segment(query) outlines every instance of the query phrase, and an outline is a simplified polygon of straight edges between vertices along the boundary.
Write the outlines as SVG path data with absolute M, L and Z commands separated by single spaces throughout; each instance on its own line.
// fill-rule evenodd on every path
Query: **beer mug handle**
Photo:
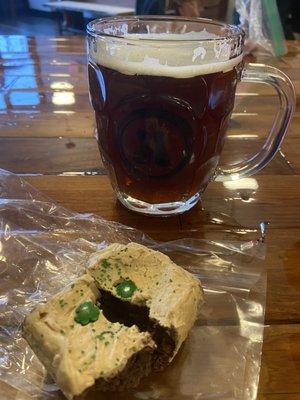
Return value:
M 218 167 L 215 180 L 219 181 L 234 180 L 240 179 L 255 174 L 267 165 L 276 154 L 285 135 L 295 108 L 296 101 L 294 88 L 290 79 L 281 71 L 276 68 L 262 64 L 255 64 L 249 63 L 242 73 L 242 82 L 257 83 L 262 83 L 267 84 L 275 88 L 279 98 L 279 108 L 273 122 L 273 124 L 265 141 L 261 149 L 255 154 L 251 156 L 246 160 L 232 166 L 226 167 Z

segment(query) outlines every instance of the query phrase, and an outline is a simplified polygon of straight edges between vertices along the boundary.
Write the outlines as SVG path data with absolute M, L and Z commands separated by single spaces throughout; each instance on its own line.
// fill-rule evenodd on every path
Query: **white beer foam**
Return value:
M 230 59 L 231 53 L 231 47 L 227 40 L 206 40 L 219 38 L 218 36 L 204 30 L 201 32 L 191 32 L 179 34 L 157 34 L 153 33 L 145 34 L 128 34 L 124 31 L 124 39 L 106 38 L 96 37 L 94 43 L 90 43 L 90 58 L 92 62 L 115 70 L 128 75 L 143 75 L 162 76 L 178 78 L 186 78 L 218 72 L 225 72 L 231 70 L 242 61 L 242 53 Z

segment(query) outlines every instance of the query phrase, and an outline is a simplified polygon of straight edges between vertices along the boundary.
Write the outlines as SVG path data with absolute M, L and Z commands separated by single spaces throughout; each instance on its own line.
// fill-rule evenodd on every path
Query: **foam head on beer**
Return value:
M 94 38 L 89 50 L 90 60 L 96 64 L 107 67 L 128 75 L 140 75 L 163 76 L 178 78 L 188 78 L 200 75 L 204 75 L 212 73 L 229 71 L 242 61 L 242 56 L 238 47 L 232 53 L 232 45 L 228 40 L 221 37 L 204 29 L 199 32 L 167 33 L 157 33 L 151 32 L 143 34 L 135 33 L 128 33 L 126 25 L 117 32 L 108 29 L 104 29 L 104 34 L 111 35 L 122 33 L 122 36 L 111 37 L 103 39 L 101 35 Z

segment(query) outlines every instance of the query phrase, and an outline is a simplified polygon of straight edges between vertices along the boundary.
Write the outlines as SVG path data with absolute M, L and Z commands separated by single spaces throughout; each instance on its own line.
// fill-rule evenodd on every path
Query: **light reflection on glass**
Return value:
M 245 178 L 237 180 L 223 182 L 223 184 L 225 188 L 231 190 L 244 189 L 248 189 L 257 190 L 259 186 L 257 180 L 254 178 Z
M 23 35 L 10 35 L 8 36 L 0 36 L 0 51 L 5 53 L 10 52 L 18 53 L 23 52 L 28 52 L 29 50 L 28 42 L 27 41 L 27 37 Z
M 27 91 L 14 91 L 9 94 L 9 98 L 10 102 L 13 106 L 23 106 L 27 105 L 32 106 L 38 105 L 40 102 L 39 94 L 37 92 Z
M 6 107 L 6 103 L 5 98 L 3 93 L 0 93 L 0 110 L 6 109 L 7 105 Z
M 256 134 L 229 134 L 231 135 L 227 135 L 226 138 L 233 139 L 247 139 L 258 138 L 258 135 Z
M 60 92 L 54 92 L 52 96 L 52 103 L 56 105 L 71 105 L 75 103 L 75 96 L 73 92 L 62 91 Z
M 17 67 L 11 68 L 4 68 L 4 86 L 9 89 L 35 89 L 37 86 L 34 67 L 33 65 L 22 65 Z M 39 104 L 38 95 L 36 91 L 34 97 L 30 91 L 27 98 L 30 99 L 35 98 L 35 100 L 29 100 L 28 104 L 26 101 L 22 102 L 13 100 L 10 100 L 12 105 L 35 105 Z M 14 99 L 16 96 L 19 100 L 20 96 L 19 94 L 13 95 L 11 92 L 11 97 Z
M 37 87 L 36 78 L 33 76 L 26 76 L 20 77 L 22 76 L 17 77 L 13 76 L 6 76 L 5 74 L 5 86 L 8 86 L 14 89 L 33 89 Z
M 247 198 L 237 198 L 240 200 L 246 203 L 251 203 L 255 201 L 255 199 L 251 197 Z
M 55 81 L 51 83 L 50 87 L 54 90 L 72 90 L 74 87 L 71 83 L 63 81 Z
M 69 77 L 72 75 L 65 73 L 50 73 L 49 76 L 56 77 Z
M 18 66 L 5 68 L 5 75 L 8 76 L 30 76 L 34 76 L 35 74 L 34 65 L 28 64 L 26 65 L 20 65 Z
M 242 113 L 232 113 L 231 115 L 232 117 L 243 116 L 256 116 L 259 114 L 257 113 L 250 113 L 244 112 Z
M 250 92 L 238 92 L 237 91 L 236 96 L 258 96 L 259 94 L 260 93 Z
M 75 114 L 75 111 L 61 110 L 56 110 L 58 111 L 53 111 L 54 114 L 61 114 L 70 115 Z
M 53 60 L 54 61 L 50 62 L 50 65 L 62 66 L 66 66 L 70 65 L 70 62 L 64 62 Z
M 37 87 L 35 65 L 30 53 L 28 38 L 23 35 L 10 35 L 6 36 L 0 36 L 0 48 L 1 58 L 6 62 L 2 64 L 3 68 L 3 81 L 2 92 L 0 95 L 0 110 L 4 110 L 12 107 L 14 114 L 22 112 L 27 112 L 26 109 L 14 109 L 15 106 L 28 106 L 35 107 L 40 103 L 40 99 L 38 91 L 15 91 L 15 89 L 36 89 Z M 30 111 L 32 113 L 32 107 Z

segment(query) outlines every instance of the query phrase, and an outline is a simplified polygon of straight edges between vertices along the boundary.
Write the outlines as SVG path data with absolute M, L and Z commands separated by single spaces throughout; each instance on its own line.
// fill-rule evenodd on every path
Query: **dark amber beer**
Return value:
M 235 180 L 251 175 L 264 167 L 276 153 L 287 129 L 295 104 L 292 84 L 287 76 L 277 69 L 260 64 L 251 64 L 243 69 L 243 47 L 244 33 L 240 28 L 206 19 L 157 16 L 126 16 L 99 19 L 88 23 L 88 71 L 91 102 L 95 112 L 99 149 L 118 198 L 126 207 L 145 214 L 160 215 L 179 214 L 189 209 L 196 203 L 210 180 Z M 263 147 L 259 151 L 236 164 L 222 167 L 219 162 L 230 117 L 234 104 L 236 85 L 240 79 L 250 82 L 269 84 L 277 90 L 281 105 Z
M 106 166 L 116 181 L 118 190 L 132 197 L 148 203 L 169 203 L 177 199 L 189 199 L 206 186 L 213 175 L 219 160 L 229 119 L 234 103 L 236 85 L 239 74 L 239 66 L 235 66 L 226 71 L 210 72 L 209 68 L 200 75 L 188 77 L 145 75 L 139 73 L 138 66 L 135 75 L 127 74 L 105 66 L 90 62 L 89 69 L 90 94 L 96 117 L 99 148 Z

